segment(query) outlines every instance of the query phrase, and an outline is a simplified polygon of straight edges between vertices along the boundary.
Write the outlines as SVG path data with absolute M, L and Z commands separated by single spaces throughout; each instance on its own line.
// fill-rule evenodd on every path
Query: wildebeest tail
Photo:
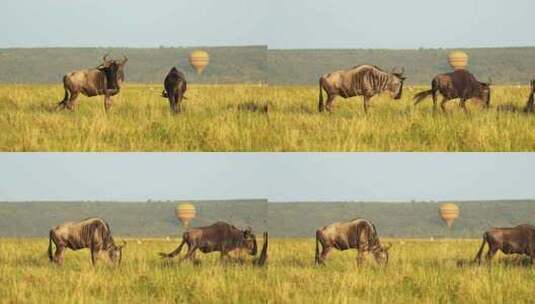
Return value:
M 422 100 L 431 95 L 432 95 L 433 91 L 432 89 L 425 91 L 415 94 L 413 98 L 415 99 L 415 105 L 416 105 L 422 101 Z
M 321 76 L 319 82 L 319 105 L 318 105 L 320 113 L 322 111 L 323 111 L 324 100 L 323 97 L 323 86 L 322 88 L 323 80 L 323 76 Z
M 264 264 L 266 263 L 268 256 L 267 252 L 268 250 L 268 232 L 264 232 L 263 236 L 264 240 L 264 241 L 260 256 L 256 262 L 255 260 L 255 265 L 260 266 L 266 265 Z
M 486 243 L 488 239 L 488 232 L 485 232 L 483 235 L 483 240 L 481 245 L 477 253 L 474 261 L 479 262 L 481 261 L 481 256 L 484 249 Z
M 172 258 L 180 254 L 182 248 L 186 242 L 185 238 L 184 237 L 180 245 L 172 252 L 167 254 L 167 253 L 160 252 L 159 255 L 163 257 L 170 258 Z
M 315 263 L 318 264 L 319 264 L 319 240 L 321 232 L 318 229 L 316 232 L 316 239 L 315 256 Z
M 48 255 L 49 259 L 52 263 L 53 260 L 52 243 L 53 234 L 53 230 L 50 230 L 49 234 L 49 238 Z
M 66 74 L 63 78 L 64 88 L 64 96 L 63 100 L 61 100 L 58 104 L 58 106 L 65 105 L 67 102 L 69 98 L 69 93 L 66 82 L 67 78 L 67 76 Z

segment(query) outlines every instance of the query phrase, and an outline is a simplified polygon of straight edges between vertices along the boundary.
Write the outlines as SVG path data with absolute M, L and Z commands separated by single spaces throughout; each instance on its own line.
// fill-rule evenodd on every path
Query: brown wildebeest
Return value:
M 322 75 L 319 81 L 319 112 L 324 111 L 323 90 L 327 92 L 327 98 L 326 107 L 329 112 L 332 111 L 332 105 L 336 96 L 340 96 L 346 98 L 357 96 L 363 96 L 364 100 L 364 109 L 367 114 L 370 99 L 374 96 L 386 91 L 390 92 L 392 98 L 398 100 L 402 97 L 403 84 L 406 77 L 403 76 L 404 70 L 398 73 L 394 72 L 390 73 L 386 72 L 375 66 L 371 65 L 360 65 L 347 70 L 342 70 Z
M 70 110 L 74 110 L 75 102 L 80 93 L 86 96 L 91 97 L 100 95 L 104 95 L 104 105 L 107 112 L 111 107 L 111 97 L 119 93 L 121 85 L 124 81 L 124 67 L 128 59 L 125 55 L 123 61 L 111 60 L 107 60 L 107 55 L 105 55 L 101 64 L 95 68 L 74 71 L 64 76 L 63 81 L 65 92 L 64 99 L 57 104 L 61 108 L 66 108 Z
M 478 81 L 471 73 L 465 70 L 457 70 L 450 73 L 442 74 L 435 76 L 432 81 L 430 90 L 424 91 L 419 93 L 414 96 L 415 102 L 415 106 L 428 96 L 432 95 L 433 101 L 433 111 L 436 111 L 437 99 L 437 93 L 440 93 L 444 97 L 440 105 L 441 109 L 446 112 L 445 104 L 450 100 L 458 98 L 460 99 L 460 105 L 464 111 L 467 111 L 465 103 L 469 99 L 473 98 L 479 100 L 483 103 L 485 108 L 490 108 L 491 94 L 490 84 Z
M 255 234 L 253 234 L 250 228 L 243 230 L 238 229 L 234 226 L 224 222 L 217 222 L 209 226 L 190 229 L 183 233 L 182 242 L 172 253 L 160 253 L 160 256 L 167 258 L 172 258 L 179 255 L 185 243 L 188 247 L 187 254 L 181 260 L 187 259 L 193 261 L 195 260 L 195 251 L 199 250 L 204 253 L 217 252 L 221 252 L 221 259 L 228 257 L 230 252 L 241 249 L 247 250 L 250 256 L 255 256 L 257 253 L 257 243 Z M 265 240 L 266 252 L 267 250 L 267 238 Z
M 531 83 L 531 89 L 529 97 L 524 111 L 527 113 L 531 113 L 535 111 L 535 106 L 534 102 L 535 96 L 535 80 L 532 80 Z
M 342 251 L 355 248 L 358 252 L 357 262 L 360 264 L 364 262 L 365 254 L 370 251 L 378 264 L 387 264 L 389 255 L 388 251 L 392 245 L 383 246 L 378 237 L 375 227 L 369 220 L 358 218 L 348 222 L 341 223 L 339 222 L 330 224 L 316 231 L 315 264 L 323 264 L 332 248 Z M 319 247 L 320 243 L 322 247 L 321 256 L 319 252 Z
M 68 248 L 75 251 L 86 248 L 90 249 L 92 265 L 95 265 L 97 256 L 104 251 L 107 255 L 113 264 L 120 264 L 122 257 L 122 250 L 126 244 L 124 241 L 122 246 L 115 245 L 109 225 L 102 218 L 89 218 L 78 222 L 68 222 L 57 226 L 50 231 L 49 236 L 49 241 L 48 254 L 50 261 L 60 265 L 63 264 L 65 248 Z M 57 247 L 53 255 L 52 242 Z
M 490 263 L 493 257 L 497 252 L 499 250 L 506 254 L 524 254 L 531 257 L 531 263 L 533 264 L 535 260 L 535 226 L 526 224 L 525 224 L 510 228 L 493 228 L 487 231 L 483 235 L 483 242 L 475 258 L 475 262 L 481 263 L 481 256 L 483 252 L 485 244 L 488 244 L 489 249 L 486 255 L 486 260 Z
M 164 89 L 162 93 L 162 97 L 169 99 L 171 109 L 174 113 L 178 113 L 182 111 L 182 100 L 186 98 L 184 95 L 187 89 L 187 83 L 184 75 L 180 70 L 179 72 L 174 66 L 170 71 L 166 77 L 164 81 Z

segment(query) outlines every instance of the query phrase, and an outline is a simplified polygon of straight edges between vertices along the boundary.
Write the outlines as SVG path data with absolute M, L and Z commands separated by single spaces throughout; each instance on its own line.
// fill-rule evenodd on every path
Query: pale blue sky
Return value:
M 142 0 L 2 0 L 0 15 L 0 47 L 65 46 L 121 46 L 138 47 L 216 45 L 268 45 L 272 48 L 383 48 L 535 46 L 535 27 L 531 25 L 535 8 L 535 0 L 450 0 L 446 1 L 428 0 L 401 1 L 397 0 L 226 0 L 197 0 L 193 1 L 161 0 L 146 1 Z
M 263 198 L 275 201 L 356 200 L 388 201 L 419 200 L 535 199 L 534 175 L 535 169 L 535 153 L 287 153 L 69 153 L 2 153 L 0 157 L 0 201 L 43 200 L 160 200 Z

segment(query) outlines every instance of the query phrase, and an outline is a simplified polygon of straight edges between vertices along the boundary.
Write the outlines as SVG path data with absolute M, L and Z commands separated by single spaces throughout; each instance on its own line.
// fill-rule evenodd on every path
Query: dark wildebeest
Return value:
M 195 253 L 197 249 L 204 253 L 217 252 L 221 252 L 221 259 L 228 257 L 230 252 L 241 249 L 247 250 L 251 256 L 257 255 L 257 243 L 256 238 L 251 229 L 241 230 L 230 224 L 223 222 L 217 222 L 209 226 L 190 229 L 183 233 L 181 244 L 172 253 L 160 253 L 161 257 L 172 258 L 179 255 L 185 243 L 188 247 L 187 255 L 182 260 L 187 259 L 193 261 L 195 260 Z
M 48 254 L 50 261 L 61 265 L 63 262 L 65 249 L 77 250 L 86 248 L 90 249 L 92 265 L 95 265 L 96 259 L 103 251 L 107 254 L 112 263 L 116 264 L 120 264 L 122 257 L 122 250 L 126 243 L 120 246 L 116 245 L 112 237 L 109 225 L 102 218 L 89 218 L 78 222 L 68 222 L 57 226 L 50 231 L 49 240 Z M 57 248 L 53 256 L 52 241 Z
M 510 228 L 493 228 L 483 234 L 483 242 L 475 258 L 476 262 L 481 263 L 481 256 L 483 252 L 485 244 L 488 244 L 489 249 L 486 255 L 487 262 L 490 262 L 493 257 L 497 252 L 499 250 L 506 254 L 524 254 L 530 256 L 532 264 L 534 264 L 535 258 L 535 226 L 526 224 L 525 224 Z
M 358 252 L 357 262 L 360 264 L 364 262 L 365 254 L 370 251 L 378 264 L 387 264 L 389 255 L 388 251 L 392 245 L 383 246 L 378 237 L 375 226 L 369 220 L 358 218 L 348 222 L 330 224 L 316 231 L 316 239 L 315 260 L 316 264 L 324 264 L 328 254 L 334 248 L 342 251 L 355 248 Z M 319 252 L 319 243 L 322 247 L 321 256 Z
M 321 113 L 324 109 L 323 94 L 324 89 L 328 94 L 326 105 L 328 111 L 332 111 L 332 105 L 336 96 L 340 96 L 346 98 L 357 96 L 364 96 L 364 109 L 367 114 L 369 101 L 372 97 L 385 91 L 390 92 L 392 98 L 398 100 L 402 97 L 403 84 L 405 79 L 403 70 L 399 73 L 394 72 L 390 73 L 386 72 L 375 66 L 371 65 L 359 65 L 351 69 L 338 71 L 324 75 L 319 79 L 319 110 Z
M 466 101 L 473 98 L 481 101 L 485 108 L 490 108 L 491 94 L 490 84 L 478 81 L 473 74 L 465 70 L 457 70 L 450 73 L 442 74 L 435 76 L 432 81 L 430 90 L 424 91 L 419 93 L 414 96 L 416 105 L 428 96 L 432 95 L 433 101 L 433 111 L 436 111 L 437 99 L 437 91 L 444 97 L 439 107 L 445 112 L 446 111 L 445 104 L 450 100 L 458 98 L 460 99 L 460 105 L 465 112 L 466 110 Z
M 531 89 L 530 93 L 526 106 L 524 110 L 527 113 L 531 113 L 535 111 L 535 106 L 534 102 L 535 96 L 535 80 L 532 80 L 531 83 Z
M 105 55 L 101 64 L 95 68 L 74 71 L 64 76 L 63 81 L 65 92 L 63 100 L 59 102 L 58 106 L 62 108 L 66 108 L 70 110 L 74 110 L 75 102 L 80 93 L 86 96 L 91 97 L 99 95 L 104 95 L 104 105 L 106 110 L 109 110 L 111 106 L 111 97 L 119 93 L 121 85 L 124 81 L 124 67 L 128 59 L 125 55 L 123 61 L 111 60 L 107 60 L 107 55 Z
M 182 111 L 182 101 L 185 97 L 184 95 L 187 89 L 187 83 L 184 75 L 180 70 L 179 72 L 174 66 L 170 71 L 166 77 L 164 81 L 164 89 L 162 93 L 162 97 L 169 99 L 171 109 L 174 113 L 178 113 Z

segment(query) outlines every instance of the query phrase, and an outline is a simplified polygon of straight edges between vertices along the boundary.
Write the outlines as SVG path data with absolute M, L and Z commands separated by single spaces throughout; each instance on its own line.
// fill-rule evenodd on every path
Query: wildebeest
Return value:
M 398 73 L 394 72 L 390 73 L 386 72 L 375 66 L 371 65 L 360 65 L 347 70 L 342 70 L 322 75 L 319 81 L 319 110 L 321 113 L 324 109 L 323 94 L 324 89 L 327 93 L 327 98 L 326 107 L 328 111 L 332 111 L 332 105 L 336 96 L 340 96 L 346 98 L 357 96 L 363 96 L 364 100 L 364 109 L 366 113 L 368 109 L 369 101 L 372 97 L 385 91 L 390 92 L 392 98 L 398 100 L 402 97 L 403 84 L 406 77 L 403 76 L 404 70 Z
M 486 255 L 486 259 L 489 263 L 493 257 L 497 252 L 499 250 L 506 254 L 524 254 L 530 256 L 532 264 L 535 262 L 535 226 L 527 224 L 523 224 L 515 227 L 501 228 L 493 228 L 487 231 L 483 235 L 483 240 L 480 248 L 475 258 L 475 262 L 481 263 L 481 258 L 485 245 L 488 244 L 489 249 Z
M 437 93 L 440 93 L 443 97 L 440 107 L 444 112 L 446 111 L 445 104 L 450 100 L 458 98 L 460 99 L 460 105 L 465 112 L 466 110 L 466 101 L 473 98 L 481 101 L 485 108 L 490 108 L 491 94 L 490 84 L 478 81 L 473 74 L 465 70 L 457 70 L 453 72 L 444 74 L 440 74 L 434 77 L 431 83 L 431 88 L 432 89 L 418 93 L 414 97 L 416 105 L 428 96 L 432 95 L 433 101 L 433 110 L 436 111 L 437 99 Z
M 255 234 L 252 233 L 251 228 L 243 230 L 239 229 L 234 226 L 220 221 L 208 226 L 190 229 L 182 234 L 182 241 L 178 247 L 171 253 L 160 253 L 160 256 L 167 258 L 172 258 L 179 255 L 185 243 L 188 247 L 187 254 L 181 260 L 187 259 L 193 261 L 195 260 L 195 251 L 199 250 L 204 253 L 217 252 L 221 252 L 221 259 L 228 257 L 230 252 L 241 249 L 247 250 L 251 256 L 257 255 L 257 243 Z
M 360 264 L 364 262 L 365 254 L 370 251 L 378 264 L 387 264 L 389 255 L 388 252 L 392 244 L 385 246 L 379 240 L 375 226 L 369 220 L 358 218 L 347 222 L 330 224 L 316 231 L 315 264 L 324 264 L 328 254 L 334 248 L 342 251 L 355 248 L 358 252 L 357 261 Z M 321 256 L 319 252 L 319 247 L 320 243 L 322 247 Z
M 535 80 L 532 80 L 531 83 L 531 89 L 527 103 L 524 111 L 528 113 L 531 113 L 535 111 L 535 106 L 534 102 L 535 96 Z
M 166 77 L 164 81 L 164 89 L 162 93 L 162 97 L 168 98 L 170 105 L 171 109 L 174 113 L 178 113 L 182 111 L 182 101 L 185 97 L 184 95 L 187 89 L 187 83 L 184 75 L 180 70 L 179 72 L 174 66 L 169 72 Z
M 101 64 L 95 68 L 74 71 L 64 76 L 63 81 L 65 93 L 63 100 L 59 102 L 58 106 L 62 108 L 66 108 L 70 110 L 74 110 L 75 102 L 80 93 L 86 96 L 91 97 L 99 95 L 104 95 L 104 105 L 106 110 L 109 110 L 111 106 L 111 97 L 119 93 L 121 85 L 124 81 L 124 68 L 128 59 L 125 55 L 123 61 L 113 60 L 108 60 L 106 54 Z
M 97 257 L 103 252 L 107 254 L 112 263 L 116 264 L 120 264 L 122 257 L 122 250 L 126 243 L 125 241 L 120 247 L 116 245 L 111 234 L 111 230 L 107 222 L 100 218 L 88 218 L 78 222 L 68 222 L 57 226 L 50 231 L 49 236 L 49 241 L 48 254 L 50 261 L 60 265 L 63 264 L 65 249 L 77 250 L 86 248 L 90 249 L 92 265 L 95 265 Z M 52 242 L 57 248 L 53 255 Z

